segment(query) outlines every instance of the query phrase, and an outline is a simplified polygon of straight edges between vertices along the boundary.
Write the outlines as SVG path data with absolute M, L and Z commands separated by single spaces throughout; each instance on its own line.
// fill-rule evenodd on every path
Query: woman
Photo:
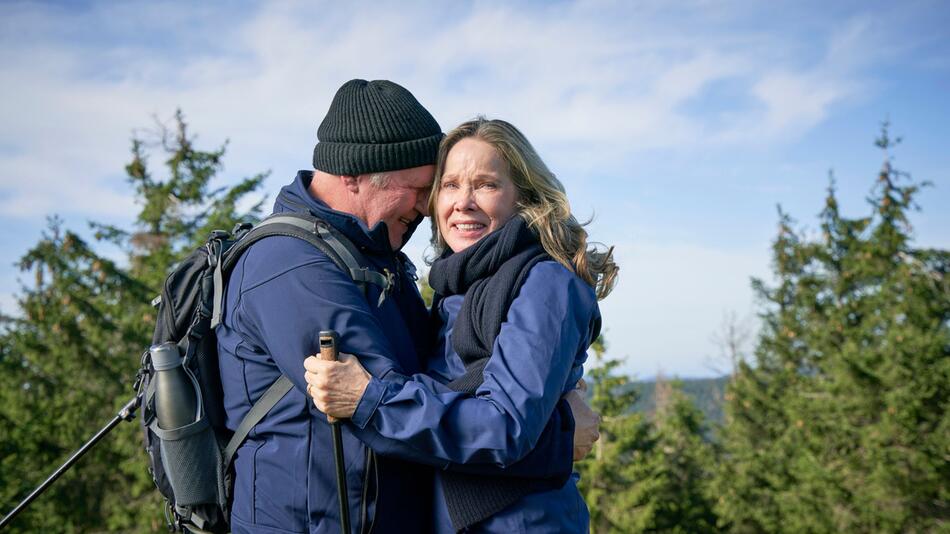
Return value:
M 441 144 L 429 207 L 433 223 L 433 244 L 440 257 L 432 264 L 429 281 L 437 295 L 432 309 L 441 321 L 438 352 L 432 359 L 429 374 L 400 384 L 370 377 L 353 358 L 340 364 L 307 358 L 307 379 L 319 410 L 343 419 L 376 402 L 375 412 L 388 411 L 403 427 L 374 425 L 372 416 L 355 422 L 375 449 L 389 447 L 388 453 L 412 457 L 420 452 L 450 461 L 467 454 L 467 462 L 487 451 L 510 450 L 514 462 L 532 449 L 561 396 L 575 388 L 582 375 L 587 348 L 600 332 L 598 301 L 610 292 L 618 270 L 610 254 L 587 248 L 587 234 L 571 213 L 564 189 L 519 130 L 505 121 L 480 118 L 464 123 L 448 134 Z M 589 515 L 573 478 L 555 487 L 522 486 L 513 490 L 509 480 L 498 486 L 475 477 L 439 471 L 435 491 L 435 531 L 452 532 L 465 528 L 480 532 L 587 532 Z M 436 411 L 438 418 L 419 417 Z

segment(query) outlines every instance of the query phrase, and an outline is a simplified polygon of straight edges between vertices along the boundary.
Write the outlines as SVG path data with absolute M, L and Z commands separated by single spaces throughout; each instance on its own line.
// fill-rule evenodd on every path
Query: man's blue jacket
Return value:
M 252 245 L 237 262 L 228 280 L 221 325 L 217 329 L 221 376 L 229 428 L 235 428 L 260 396 L 282 373 L 289 377 L 295 386 L 251 432 L 236 454 L 232 518 L 232 532 L 279 533 L 340 532 L 332 442 L 328 423 L 306 395 L 303 362 L 306 356 L 319 352 L 318 332 L 330 329 L 338 331 L 340 351 L 358 355 L 362 364 L 375 377 L 399 382 L 425 369 L 435 335 L 417 287 L 414 267 L 402 253 L 392 252 L 384 222 L 370 228 L 352 215 L 332 210 L 307 192 L 313 173 L 301 170 L 293 182 L 282 189 L 276 201 L 274 212 L 309 211 L 334 227 L 358 247 L 374 269 L 394 273 L 394 285 L 380 307 L 376 305 L 381 289 L 370 284 L 367 296 L 325 254 L 300 239 L 281 236 L 268 237 Z M 344 425 L 343 438 L 351 521 L 355 532 L 429 532 L 433 475 L 430 467 L 376 455 Z M 545 477 L 570 468 L 574 421 L 559 421 L 555 415 L 540 439 L 536 450 L 512 468 L 500 470 L 520 460 L 525 451 L 491 451 L 477 457 L 486 472 Z M 419 460 L 439 468 L 474 460 L 463 458 Z M 383 424 L 400 425 L 400 421 L 388 421 Z

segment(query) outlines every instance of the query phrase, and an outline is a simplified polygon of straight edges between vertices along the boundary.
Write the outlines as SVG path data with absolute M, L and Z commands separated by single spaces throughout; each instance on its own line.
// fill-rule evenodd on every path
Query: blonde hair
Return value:
M 595 246 L 588 247 L 588 235 L 584 227 L 587 223 L 580 223 L 571 213 L 570 206 L 563 185 L 548 168 L 522 133 L 510 123 L 496 119 L 490 120 L 480 116 L 460 125 L 448 133 L 439 146 L 434 183 L 429 200 L 429 209 L 432 221 L 432 244 L 438 256 L 445 250 L 446 244 L 439 230 L 436 208 L 437 197 L 448 153 L 456 143 L 466 138 L 476 138 L 491 145 L 507 164 L 510 176 L 518 191 L 516 211 L 527 223 L 529 228 L 538 236 L 542 246 L 551 257 L 576 274 L 594 289 L 598 299 L 603 299 L 611 292 L 619 269 L 613 259 L 613 246 L 602 252 Z

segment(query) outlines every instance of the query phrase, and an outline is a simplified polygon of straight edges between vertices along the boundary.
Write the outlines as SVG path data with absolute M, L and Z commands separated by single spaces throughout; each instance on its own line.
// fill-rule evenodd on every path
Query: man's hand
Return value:
M 371 378 L 369 373 L 364 369 L 355 356 L 349 354 L 339 353 L 339 361 L 325 361 L 316 356 L 307 357 L 303 363 L 306 369 L 305 378 L 308 384 L 307 390 L 317 408 L 323 413 L 340 419 L 351 418 Z
M 600 437 L 598 427 L 600 423 L 600 416 L 589 407 L 582 394 L 587 389 L 585 381 L 581 380 L 577 388 L 564 395 L 569 404 L 575 421 L 573 461 L 580 461 L 589 454 L 594 444 Z

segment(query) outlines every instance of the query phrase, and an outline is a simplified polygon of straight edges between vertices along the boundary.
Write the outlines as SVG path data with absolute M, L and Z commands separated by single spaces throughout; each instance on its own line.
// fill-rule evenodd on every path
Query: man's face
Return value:
M 434 175 L 434 164 L 386 173 L 389 177 L 388 183 L 380 188 L 370 183 L 370 175 L 360 175 L 359 180 L 361 202 L 368 227 L 373 228 L 378 222 L 385 222 L 388 229 L 390 243 L 394 251 L 402 247 L 404 236 L 411 223 L 421 216 L 425 216 L 427 211 L 427 203 Z

